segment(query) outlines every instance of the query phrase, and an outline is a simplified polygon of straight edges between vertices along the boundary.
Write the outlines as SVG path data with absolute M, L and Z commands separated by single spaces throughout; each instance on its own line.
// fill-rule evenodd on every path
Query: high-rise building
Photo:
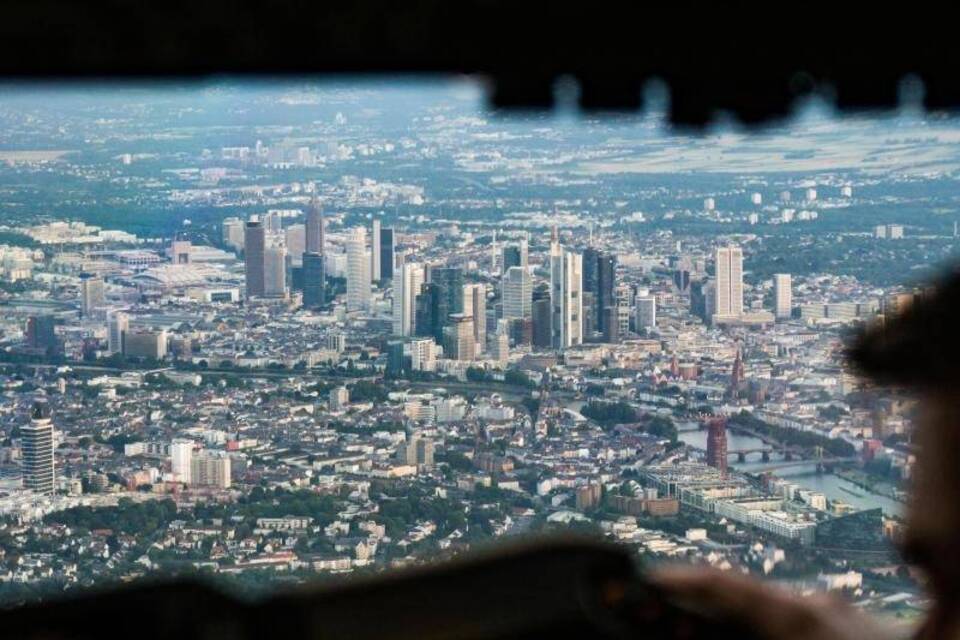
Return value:
M 190 467 L 189 484 L 196 486 L 206 486 L 224 489 L 231 487 L 231 458 L 224 452 L 216 452 L 202 451 L 192 457 L 190 461 Z
M 790 318 L 792 314 L 792 280 L 790 274 L 774 274 L 774 304 L 775 316 L 779 319 Z
M 222 241 L 224 245 L 236 251 L 243 250 L 244 246 L 245 227 L 244 223 L 241 219 L 234 217 L 230 217 L 223 220 L 222 227 Z
M 307 251 L 303 256 L 303 294 L 302 303 L 305 308 L 315 308 L 322 307 L 325 303 L 325 263 L 323 255 Z
M 466 361 L 474 359 L 476 354 L 476 346 L 474 338 L 474 321 L 472 317 L 461 313 L 449 314 L 449 322 L 444 329 L 444 346 L 445 356 L 450 359 Z
M 351 231 L 346 244 L 347 254 L 347 311 L 366 311 L 370 309 L 371 295 L 370 264 L 366 249 L 366 231 L 364 227 L 355 227 Z
M 707 435 L 707 443 L 706 460 L 707 464 L 719 470 L 724 474 L 727 470 L 727 450 L 726 421 L 723 417 L 711 418 L 707 423 L 708 434 Z
M 308 252 L 323 255 L 325 250 L 325 240 L 324 217 L 317 197 L 313 196 L 309 207 L 306 214 L 305 233 L 305 252 Z
M 510 320 L 502 319 L 498 322 L 496 333 L 491 337 L 491 358 L 502 365 L 504 365 L 508 362 L 509 354 L 509 328 Z
M 411 369 L 415 371 L 434 371 L 436 368 L 436 343 L 430 338 L 418 339 L 411 340 L 408 344 L 411 361 Z
M 374 282 L 380 281 L 381 277 L 381 222 L 379 218 L 374 218 L 372 222 L 371 243 L 371 249 L 370 253 L 371 263 L 371 277 Z
M 111 355 L 123 352 L 123 342 L 124 336 L 129 328 L 129 319 L 127 314 L 122 311 L 113 311 L 108 316 L 108 350 Z
M 381 279 L 390 279 L 394 277 L 395 254 L 395 240 L 393 228 L 382 228 L 380 231 L 379 249 L 380 253 L 380 273 Z
M 101 308 L 105 305 L 105 288 L 104 281 L 101 277 L 88 273 L 80 273 L 81 293 L 81 312 L 84 317 L 88 317 L 94 314 L 95 310 Z
M 54 316 L 50 315 L 41 315 L 28 317 L 26 334 L 27 342 L 27 346 L 36 350 L 42 351 L 44 355 L 51 356 L 62 352 L 62 346 L 55 331 L 56 320 Z
M 331 411 L 340 411 L 346 408 L 349 404 L 349 392 L 347 388 L 342 386 L 333 389 L 329 392 L 328 401 L 329 407 Z
M 507 319 L 522 318 L 530 318 L 532 314 L 532 279 L 528 270 L 521 266 L 512 266 L 506 270 L 502 283 L 502 317 Z
M 432 440 L 416 435 L 412 435 L 408 440 L 406 444 L 402 446 L 398 452 L 400 461 L 408 465 L 423 466 L 429 468 L 434 466 L 434 444 Z
M 446 313 L 446 296 L 442 286 L 429 282 L 425 282 L 421 286 L 415 302 L 414 336 L 431 336 L 440 344 L 443 340 L 443 331 L 448 313 Z
M 717 247 L 715 254 L 716 269 L 714 294 L 715 298 L 714 315 L 723 318 L 735 318 L 743 315 L 743 259 L 742 250 L 739 246 Z
M 244 251 L 246 287 L 246 298 L 261 297 L 265 295 L 265 260 L 266 238 L 265 229 L 259 221 L 251 221 L 246 224 L 245 230 Z
M 287 227 L 284 233 L 286 250 L 292 265 L 301 265 L 304 252 L 305 254 L 306 233 L 304 224 L 295 224 Z
M 167 331 L 142 328 L 125 331 L 123 335 L 123 353 L 125 357 L 161 360 L 167 355 L 168 337 Z
M 581 295 L 582 277 L 582 259 L 581 255 L 567 249 L 556 241 L 551 244 L 550 264 L 551 268 L 551 282 L 550 287 L 551 303 L 551 326 L 552 346 L 557 349 L 562 349 L 582 343 L 582 299 Z
M 393 331 L 394 335 L 411 336 L 415 334 L 416 307 L 416 299 L 424 282 L 424 270 L 422 264 L 405 262 L 394 271 L 393 282 Z
M 263 295 L 266 297 L 285 297 L 288 292 L 286 281 L 286 261 L 287 253 L 285 248 L 281 246 L 270 246 L 265 249 L 264 254 L 264 284 Z
M 191 475 L 194 444 L 191 440 L 183 439 L 174 439 L 170 446 L 171 468 L 175 481 L 190 484 L 192 479 Z
M 183 239 L 174 239 L 171 244 L 168 250 L 168 257 L 173 264 L 182 265 L 190 264 L 192 261 L 192 244 L 189 240 Z
M 638 332 L 644 329 L 652 328 L 656 327 L 656 298 L 652 295 L 647 294 L 636 298 L 636 327 Z
M 526 240 L 521 240 L 514 244 L 505 244 L 502 249 L 502 266 L 501 264 L 502 273 L 505 274 L 513 267 L 523 267 L 525 270 L 528 265 L 528 244 Z
M 542 285 L 535 288 L 532 296 L 531 313 L 532 322 L 531 339 L 533 347 L 541 349 L 548 349 L 552 347 L 552 314 L 549 285 Z
M 473 283 L 464 285 L 463 292 L 463 314 L 473 318 L 474 338 L 475 345 L 478 351 L 482 352 L 485 350 L 487 330 L 486 327 L 486 284 Z
M 442 287 L 442 294 L 447 314 L 464 313 L 464 274 L 462 268 L 452 267 L 430 267 L 427 276 L 428 281 Z
M 54 493 L 55 483 L 54 438 L 54 428 L 49 407 L 45 400 L 36 400 L 31 408 L 29 424 L 21 426 L 22 469 L 23 487 L 38 494 L 49 495 Z
M 601 319 L 604 317 L 604 310 L 615 304 L 615 287 L 616 257 L 593 248 L 588 248 L 583 252 L 582 261 L 582 290 L 584 294 L 588 293 L 592 294 L 593 306 L 591 310 L 595 325 L 601 333 L 605 333 Z

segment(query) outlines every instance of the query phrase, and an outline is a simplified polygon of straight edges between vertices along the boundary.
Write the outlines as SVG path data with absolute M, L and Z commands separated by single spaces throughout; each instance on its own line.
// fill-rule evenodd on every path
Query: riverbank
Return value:
M 901 503 L 905 503 L 903 492 L 898 489 L 887 481 L 874 478 L 859 469 L 838 469 L 834 471 L 837 476 L 872 494 L 884 497 Z

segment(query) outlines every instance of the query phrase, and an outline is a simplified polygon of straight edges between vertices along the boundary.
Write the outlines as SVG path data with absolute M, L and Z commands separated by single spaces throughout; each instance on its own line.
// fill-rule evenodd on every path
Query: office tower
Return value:
M 322 307 L 325 303 L 325 270 L 324 257 L 318 253 L 307 252 L 303 254 L 303 264 L 302 268 L 303 278 L 303 295 L 302 302 L 304 307 L 312 309 Z
M 346 337 L 344 333 L 338 332 L 334 332 L 327 335 L 326 340 L 326 345 L 327 349 L 334 351 L 337 353 L 342 353 L 345 351 L 346 343 Z
M 305 231 L 305 252 L 308 252 L 323 255 L 325 250 L 325 240 L 324 217 L 317 197 L 313 196 L 309 207 L 306 214 Z
M 399 340 L 388 341 L 386 350 L 387 354 L 386 375 L 395 377 L 400 376 L 407 368 L 405 358 L 405 345 L 403 341 Z
M 790 318 L 792 314 L 792 280 L 790 274 L 774 274 L 774 299 L 775 315 L 777 319 Z
M 381 222 L 379 218 L 374 218 L 372 222 L 370 259 L 371 257 L 371 277 L 374 282 L 380 281 L 381 277 Z
M 54 316 L 50 315 L 42 315 L 28 317 L 26 334 L 27 342 L 27 346 L 33 349 L 42 351 L 45 356 L 50 356 L 62 353 L 62 345 L 56 334 L 55 329 L 56 321 Z
M 369 310 L 371 298 L 370 264 L 366 249 L 366 231 L 364 227 L 355 227 L 351 231 L 346 244 L 347 254 L 347 311 Z
M 398 450 L 398 457 L 400 462 L 409 465 L 424 466 L 429 468 L 434 466 L 434 444 L 432 440 L 416 435 L 411 435 L 407 442 Z
M 266 297 L 284 297 L 287 295 L 286 274 L 286 249 L 281 246 L 270 246 L 265 249 L 264 254 L 264 291 L 263 295 Z
M 612 344 L 620 341 L 620 307 L 604 307 L 603 314 L 600 318 L 600 336 L 603 341 Z
M 513 266 L 506 270 L 502 283 L 502 317 L 507 319 L 520 318 L 528 318 L 532 316 L 532 279 L 527 269 L 521 266 Z
M 186 265 L 191 263 L 192 243 L 188 240 L 173 239 L 168 251 L 168 256 L 173 264 L 182 265 Z
M 174 439 L 170 445 L 171 470 L 176 481 L 188 484 L 191 484 L 191 475 L 194 444 L 191 440 L 181 439 Z
M 284 232 L 285 238 L 285 246 L 292 265 L 298 265 L 302 264 L 302 257 L 305 252 L 306 236 L 305 224 L 295 224 L 286 228 Z
M 502 365 L 504 365 L 508 362 L 509 352 L 509 330 L 510 320 L 501 319 L 498 323 L 496 333 L 492 336 L 491 343 L 491 358 Z
M 247 298 L 262 297 L 265 292 L 264 287 L 265 269 L 264 254 L 266 246 L 266 238 L 264 226 L 258 221 L 251 221 L 246 224 L 244 245 L 245 254 L 244 258 L 245 262 L 246 294 Z
M 646 294 L 636 298 L 636 327 L 638 332 L 642 330 L 656 327 L 656 298 L 652 295 Z
M 547 349 L 552 348 L 552 334 L 551 313 L 552 315 L 549 286 L 542 285 L 534 289 L 531 307 L 532 329 L 531 341 L 534 348 Z
M 104 306 L 105 302 L 105 286 L 102 278 L 93 274 L 87 273 L 80 273 L 81 291 L 81 312 L 84 317 L 88 317 L 94 314 L 95 310 Z
M 190 464 L 189 484 L 196 486 L 206 486 L 224 489 L 231 487 L 231 458 L 224 452 L 209 452 L 203 451 L 192 457 Z
M 708 433 L 707 440 L 706 463 L 724 473 L 727 471 L 727 451 L 726 420 L 723 418 L 712 418 L 707 423 Z
M 111 355 L 123 352 L 123 342 L 124 336 L 129 328 L 129 319 L 127 314 L 122 311 L 114 311 L 109 314 L 108 319 L 108 350 Z
M 330 411 L 340 411 L 346 408 L 349 404 L 349 392 L 347 388 L 342 386 L 333 389 L 329 392 L 328 401 Z
M 487 330 L 486 329 L 486 284 L 469 284 L 464 286 L 463 291 L 463 311 L 464 315 L 473 317 L 474 337 L 475 345 L 479 352 L 485 351 Z
M 395 241 L 393 228 L 381 228 L 379 236 L 380 268 L 380 273 L 381 279 L 390 279 L 394 277 L 395 254 Z
M 515 244 L 504 245 L 502 251 L 502 273 L 505 274 L 513 267 L 521 267 L 526 268 L 528 265 L 528 245 L 526 240 L 521 240 Z
M 462 313 L 449 314 L 449 322 L 444 329 L 444 350 L 447 358 L 457 360 L 474 360 L 476 353 L 476 344 L 474 338 L 474 323 L 473 318 Z
M 436 343 L 431 339 L 417 339 L 411 340 L 408 344 L 411 362 L 411 369 L 415 371 L 434 371 L 436 367 Z
M 442 287 L 443 302 L 447 314 L 463 313 L 464 307 L 463 293 L 464 289 L 464 274 L 462 269 L 454 267 L 440 268 L 430 267 L 427 276 L 428 281 Z
M 592 294 L 593 307 L 590 311 L 594 322 L 594 327 L 598 328 L 600 332 L 604 332 L 603 326 L 604 310 L 615 304 L 614 292 L 615 286 L 616 256 L 604 253 L 593 248 L 589 248 L 584 251 L 582 258 L 582 290 L 584 294 L 588 293 Z
M 679 293 L 684 293 L 689 291 L 691 280 L 691 271 L 687 268 L 678 268 L 674 271 L 673 278 L 673 283 Z
M 282 230 L 282 221 L 281 212 L 276 210 L 270 210 L 260 218 L 266 234 L 269 236 L 274 237 L 280 234 Z
M 234 217 L 230 217 L 223 220 L 222 227 L 222 243 L 226 246 L 237 251 L 243 250 L 244 246 L 245 227 L 244 223 L 241 219 Z
M 550 262 L 551 268 L 551 341 L 554 348 L 562 349 L 582 343 L 582 300 L 581 296 L 582 276 L 582 259 L 581 255 L 567 249 L 557 242 L 553 242 L 551 246 Z
M 424 270 L 422 264 L 405 262 L 394 271 L 393 282 L 393 331 L 394 335 L 410 336 L 414 335 L 416 315 L 416 300 L 424 281 Z
M 47 495 L 53 494 L 55 485 L 54 438 L 54 428 L 49 407 L 46 400 L 41 399 L 34 402 L 30 414 L 30 423 L 21 427 L 22 471 L 23 487 L 38 494 Z
M 716 270 L 714 300 L 714 315 L 724 318 L 734 318 L 743 315 L 743 259 L 742 250 L 739 246 L 718 247 L 715 252 Z
M 142 328 L 125 331 L 123 335 L 123 353 L 125 357 L 161 360 L 167 355 L 168 335 L 166 331 Z
M 440 344 L 443 340 L 443 329 L 447 317 L 445 301 L 446 297 L 442 287 L 434 283 L 426 282 L 421 285 L 420 291 L 415 300 L 415 310 L 414 335 L 423 337 L 428 336 L 432 337 Z

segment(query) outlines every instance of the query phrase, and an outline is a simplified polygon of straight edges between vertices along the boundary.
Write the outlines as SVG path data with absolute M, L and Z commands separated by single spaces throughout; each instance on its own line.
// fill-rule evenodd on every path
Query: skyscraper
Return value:
M 405 262 L 394 271 L 393 282 L 393 331 L 394 335 L 413 336 L 416 317 L 416 300 L 424 281 L 424 270 L 422 264 Z
M 109 314 L 108 319 L 108 349 L 111 354 L 123 353 L 123 339 L 125 334 L 129 328 L 129 320 L 127 314 L 122 311 L 114 311 Z
M 502 273 L 506 274 L 511 267 L 522 267 L 526 268 L 528 265 L 528 246 L 526 240 L 521 240 L 515 244 L 508 244 L 503 246 L 502 251 Z
M 615 285 L 616 257 L 593 248 L 588 248 L 583 252 L 582 263 L 582 289 L 584 293 L 591 293 L 593 302 L 592 316 L 600 332 L 605 333 L 603 320 L 606 308 L 615 305 L 614 293 Z
M 308 252 L 323 255 L 325 248 L 325 241 L 324 218 L 317 196 L 313 196 L 309 207 L 306 214 L 305 233 L 305 252 Z
M 366 249 L 366 231 L 364 227 L 355 227 L 351 231 L 346 244 L 347 254 L 347 311 L 369 310 L 371 297 L 370 264 Z
M 61 344 L 56 334 L 55 329 L 56 321 L 54 316 L 50 315 L 41 315 L 28 317 L 26 335 L 28 347 L 44 352 L 43 355 L 50 356 L 62 352 Z
M 642 296 L 638 296 L 636 300 L 636 327 L 638 332 L 644 329 L 652 328 L 656 327 L 656 298 L 648 293 L 646 293 Z
M 502 281 L 502 315 L 504 319 L 527 318 L 532 317 L 532 279 L 527 269 L 520 266 L 511 266 L 506 272 Z
M 718 247 L 715 252 L 716 272 L 714 296 L 715 296 L 714 315 L 723 318 L 735 318 L 743 315 L 743 259 L 742 250 L 739 246 Z
M 222 225 L 222 240 L 223 244 L 230 248 L 238 251 L 244 248 L 245 225 L 241 219 L 234 217 L 230 217 L 223 220 Z
M 551 268 L 551 283 L 550 287 L 551 303 L 551 326 L 552 346 L 556 349 L 562 349 L 582 343 L 582 299 L 581 295 L 582 277 L 582 256 L 565 248 L 557 240 L 551 244 L 550 264 Z
M 443 329 L 446 323 L 447 315 L 446 296 L 443 287 L 435 283 L 427 282 L 422 284 L 415 301 L 414 335 L 424 337 L 429 336 L 433 338 L 440 344 L 443 340 Z
M 455 313 L 449 315 L 449 321 L 444 330 L 444 350 L 447 358 L 458 360 L 474 360 L 476 353 L 476 344 L 474 338 L 474 322 L 472 317 L 461 313 Z
M 436 298 L 431 301 L 430 313 L 433 330 L 432 334 L 440 343 L 443 339 L 443 328 L 447 325 L 450 314 L 464 312 L 464 275 L 462 269 L 453 267 L 445 268 L 429 267 L 426 275 L 427 281 L 435 287 L 429 292 Z
M 548 285 L 542 285 L 533 290 L 531 309 L 532 327 L 532 343 L 535 348 L 548 349 L 552 346 L 552 331 L 550 291 Z
M 301 265 L 303 253 L 305 252 L 305 243 L 306 233 L 304 224 L 295 224 L 287 227 L 284 231 L 285 243 L 286 250 L 292 265 Z
M 264 284 L 263 295 L 270 297 L 284 297 L 287 295 L 286 272 L 286 249 L 281 246 L 270 246 L 265 249 L 264 254 Z
M 33 403 L 30 414 L 30 423 L 21 427 L 22 469 L 23 487 L 38 494 L 49 495 L 54 493 L 55 470 L 54 455 L 54 429 L 49 406 L 45 400 L 39 399 Z
M 480 352 L 485 351 L 486 339 L 487 332 L 486 325 L 486 285 L 482 284 L 475 283 L 465 285 L 463 289 L 464 308 L 463 313 L 473 318 L 474 338 L 475 345 Z
M 245 253 L 246 296 L 250 298 L 263 296 L 265 292 L 265 276 L 264 272 L 265 266 L 265 229 L 259 221 L 249 221 L 246 226 L 244 243 Z
M 381 271 L 381 222 L 379 218 L 374 218 L 372 222 L 371 245 L 370 257 L 371 259 L 371 277 L 374 282 L 378 281 L 382 278 Z
M 102 278 L 90 273 L 80 273 L 81 289 L 81 312 L 84 317 L 88 317 L 92 315 L 96 309 L 104 306 L 105 302 L 105 286 Z
M 792 279 L 790 274 L 774 274 L 774 305 L 775 315 L 777 319 L 791 318 L 792 312 Z
M 307 308 L 315 308 L 322 307 L 325 303 L 325 266 L 323 254 L 313 252 L 304 252 L 303 257 L 303 306 Z
M 707 430 L 708 428 L 706 459 L 707 464 L 719 470 L 725 474 L 727 470 L 727 451 L 726 420 L 720 417 L 710 419 L 707 423 Z
M 380 275 L 382 279 L 390 279 L 394 277 L 395 253 L 395 249 L 394 228 L 382 228 L 380 232 L 380 239 L 379 243 L 380 255 Z
M 191 484 L 191 475 L 194 444 L 191 440 L 181 439 L 176 439 L 172 441 L 170 448 L 171 464 L 171 469 L 176 481 L 182 482 L 187 484 Z

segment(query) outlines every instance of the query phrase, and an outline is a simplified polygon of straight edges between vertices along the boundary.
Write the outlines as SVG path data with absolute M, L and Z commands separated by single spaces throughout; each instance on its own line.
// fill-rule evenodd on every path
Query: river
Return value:
M 815 463 L 777 470 L 773 472 L 778 476 L 796 483 L 802 487 L 823 493 L 828 499 L 842 501 L 859 509 L 882 508 L 884 513 L 891 516 L 902 516 L 905 508 L 902 503 L 887 497 L 872 493 L 832 473 L 817 473 Z M 747 454 L 745 463 L 738 463 L 735 455 L 730 457 L 730 466 L 737 470 L 747 472 L 759 472 L 772 463 L 784 460 L 781 453 L 771 453 L 769 463 L 762 462 L 762 453 Z M 763 448 L 767 445 L 753 436 L 727 431 L 728 451 Z M 679 439 L 686 444 L 697 449 L 705 450 L 707 431 L 687 425 L 680 425 Z

